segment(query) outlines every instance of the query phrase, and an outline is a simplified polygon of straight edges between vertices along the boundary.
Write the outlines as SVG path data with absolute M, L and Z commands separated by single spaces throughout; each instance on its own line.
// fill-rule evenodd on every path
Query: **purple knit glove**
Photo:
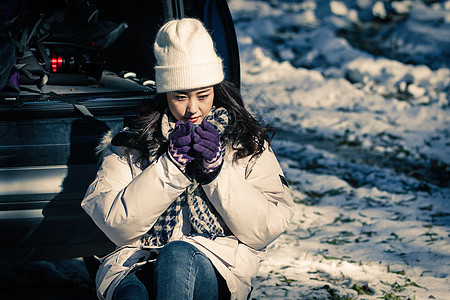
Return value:
M 191 148 L 191 140 L 192 142 L 191 134 L 193 126 L 193 123 L 189 121 L 185 123 L 183 121 L 179 121 L 175 124 L 175 128 L 172 134 L 172 138 L 169 145 L 168 153 L 172 159 L 172 160 L 178 167 L 181 171 L 185 172 L 187 164 L 193 160 L 194 158 L 188 154 Z
M 194 139 L 194 143 L 193 148 L 196 153 L 202 160 L 202 165 L 204 173 L 210 173 L 214 171 L 221 165 L 223 160 L 222 155 L 222 151 L 219 132 L 207 121 L 203 120 L 201 124 L 195 128 L 193 135 Z

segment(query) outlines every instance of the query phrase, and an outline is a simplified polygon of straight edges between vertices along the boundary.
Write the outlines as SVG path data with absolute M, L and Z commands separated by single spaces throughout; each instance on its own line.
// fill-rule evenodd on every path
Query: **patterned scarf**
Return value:
M 225 236 L 225 231 L 219 222 L 220 216 L 208 199 L 207 196 L 198 182 L 194 179 L 192 184 L 189 185 L 185 190 L 166 210 L 157 220 L 154 226 L 140 239 L 144 246 L 163 246 L 168 243 L 172 235 L 177 222 L 178 217 L 184 204 L 187 204 L 188 210 L 188 217 L 192 228 L 190 236 L 203 236 L 213 240 L 219 236 Z M 228 124 L 229 117 L 226 109 L 212 107 L 211 112 L 204 118 L 209 122 L 217 129 L 221 136 Z M 162 117 L 162 122 L 161 126 L 163 135 L 169 141 L 176 121 L 167 110 Z M 154 160 L 155 155 L 152 152 L 149 159 Z M 221 153 L 225 153 L 224 148 Z

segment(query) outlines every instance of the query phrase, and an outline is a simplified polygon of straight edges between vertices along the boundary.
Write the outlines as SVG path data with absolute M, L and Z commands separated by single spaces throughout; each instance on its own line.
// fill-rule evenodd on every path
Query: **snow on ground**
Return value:
M 231 0 L 229 3 L 236 26 L 241 57 L 242 87 L 249 107 L 278 129 L 273 147 L 290 182 L 296 206 L 296 216 L 287 231 L 269 247 L 268 255 L 255 282 L 252 299 L 448 299 L 450 292 L 449 272 L 450 200 L 450 69 L 450 1 L 383 1 L 365 0 L 351 1 Z

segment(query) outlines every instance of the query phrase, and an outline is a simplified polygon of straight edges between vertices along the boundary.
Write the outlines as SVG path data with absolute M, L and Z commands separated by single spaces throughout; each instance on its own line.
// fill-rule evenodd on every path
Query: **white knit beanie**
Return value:
M 185 18 L 180 20 L 172 20 L 163 25 L 157 34 L 154 45 L 154 53 L 156 58 L 155 77 L 157 92 L 160 93 L 171 91 L 177 91 L 193 89 L 211 86 L 223 81 L 224 76 L 221 58 L 216 54 L 212 39 L 206 29 L 198 19 Z

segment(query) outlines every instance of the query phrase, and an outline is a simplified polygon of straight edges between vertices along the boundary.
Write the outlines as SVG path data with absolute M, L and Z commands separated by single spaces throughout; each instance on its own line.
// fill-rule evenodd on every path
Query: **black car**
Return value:
M 218 52 L 223 57 L 227 79 L 239 85 L 240 76 L 238 48 L 233 24 L 226 0 L 197 0 L 107 1 L 99 0 L 86 2 L 84 9 L 91 10 L 87 16 L 108 21 L 101 24 L 108 34 L 120 29 L 112 44 L 97 52 L 94 47 L 66 40 L 75 36 L 69 21 L 63 19 L 55 20 L 55 15 L 66 1 L 19 1 L 18 10 L 27 11 L 30 22 L 17 25 L 22 31 L 29 23 L 31 30 L 39 31 L 38 23 L 51 19 L 55 28 L 43 28 L 47 31 L 36 45 L 28 47 L 41 67 L 46 67 L 47 84 L 40 84 L 22 75 L 19 94 L 12 94 L 5 91 L 0 92 L 0 233 L 0 262 L 15 262 L 20 263 L 32 260 L 59 260 L 105 254 L 115 247 L 79 206 L 88 186 L 94 178 L 100 162 L 94 150 L 105 132 L 122 128 L 127 118 L 135 116 L 140 101 L 152 101 L 155 91 L 152 80 L 154 59 L 152 45 L 158 29 L 167 20 L 172 18 L 193 17 L 200 19 L 211 32 Z M 67 39 L 63 41 L 51 35 L 52 30 L 62 32 Z M 13 35 L 3 32 L 2 36 L 4 41 Z M 18 58 L 20 52 L 15 44 Z

